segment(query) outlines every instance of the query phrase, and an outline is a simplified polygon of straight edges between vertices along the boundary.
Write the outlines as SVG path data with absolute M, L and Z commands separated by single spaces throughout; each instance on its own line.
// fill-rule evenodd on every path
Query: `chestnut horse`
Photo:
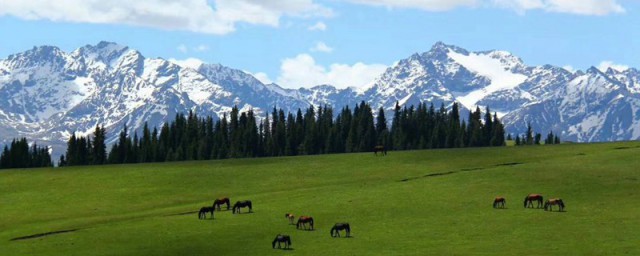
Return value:
M 302 227 L 302 228 L 306 230 L 307 228 L 306 224 L 309 223 L 311 231 L 312 230 L 314 229 L 314 221 L 312 217 L 306 216 L 301 216 L 298 220 L 296 224 L 296 228 L 299 229 Z
M 537 208 L 541 208 L 543 205 L 543 196 L 539 194 L 530 194 L 526 196 L 524 200 L 524 206 L 525 208 L 529 208 L 529 205 L 532 209 L 533 207 L 533 201 L 536 201 L 537 203 Z
M 494 200 L 493 204 L 493 208 L 499 208 L 497 207 L 504 208 L 505 208 L 506 200 L 504 197 L 496 197 Z
M 545 211 L 550 210 L 548 211 L 553 211 L 553 205 L 558 205 L 559 209 L 559 211 L 563 211 L 565 206 L 562 199 L 558 198 L 553 198 L 555 199 L 548 199 L 544 204 L 544 209 Z
M 221 209 L 220 205 L 226 204 L 227 210 L 231 209 L 230 208 L 230 199 L 227 197 L 223 197 L 225 198 L 219 198 L 214 201 L 213 206 L 214 207 L 216 207 L 219 212 Z
M 387 155 L 387 151 L 384 146 L 380 145 L 373 147 L 374 156 L 375 154 L 376 156 L 379 151 L 383 157 L 384 156 Z

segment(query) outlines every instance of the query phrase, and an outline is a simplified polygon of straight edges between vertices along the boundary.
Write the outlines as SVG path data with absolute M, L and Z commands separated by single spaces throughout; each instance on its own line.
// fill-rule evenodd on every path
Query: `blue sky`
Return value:
M 56 45 L 67 51 L 104 40 L 129 46 L 142 52 L 145 56 L 179 60 L 196 59 L 209 63 L 218 63 L 253 73 L 263 80 L 273 81 L 287 87 L 309 86 L 325 83 L 341 86 L 361 86 L 370 81 L 389 65 L 414 53 L 428 51 L 435 42 L 441 41 L 474 51 L 496 49 L 509 51 L 520 57 L 529 65 L 551 64 L 582 69 L 594 66 L 640 67 L 640 1 L 632 0 L 198 0 L 96 1 L 88 0 L 32 1 L 0 0 L 0 58 L 40 45 Z

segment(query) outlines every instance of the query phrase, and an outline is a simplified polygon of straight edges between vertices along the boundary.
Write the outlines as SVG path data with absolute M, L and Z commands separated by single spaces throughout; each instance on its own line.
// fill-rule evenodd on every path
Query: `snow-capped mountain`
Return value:
M 391 112 L 397 102 L 402 105 L 412 105 L 425 101 L 448 106 L 458 101 L 464 109 L 488 106 L 502 117 L 510 133 L 523 132 L 529 121 L 536 131 L 559 133 L 564 140 L 593 141 L 640 139 L 640 73 L 637 69 L 603 71 L 593 68 L 586 71 L 571 72 L 551 65 L 528 66 L 519 58 L 505 51 L 470 52 L 459 47 L 438 43 L 426 52 L 413 55 L 396 63 L 363 89 L 338 89 L 330 85 L 321 85 L 311 88 L 285 89 L 275 84 L 264 84 L 246 72 L 216 64 L 203 64 L 198 67 L 183 67 L 160 58 L 146 58 L 140 52 L 114 43 L 102 42 L 96 45 L 88 45 L 67 53 L 55 47 L 43 46 L 10 56 L 0 62 L 0 98 L 4 103 L 0 105 L 0 139 L 5 142 L 14 138 L 23 136 L 42 144 L 53 145 L 59 155 L 71 133 L 89 134 L 97 124 L 104 125 L 111 139 L 125 125 L 138 131 L 146 121 L 153 128 L 173 119 L 176 114 L 191 111 L 203 116 L 208 115 L 219 117 L 236 105 L 243 110 L 254 109 L 261 117 L 275 106 L 289 112 L 312 105 L 330 105 L 337 109 L 355 104 L 363 100 L 368 102 L 376 109 L 381 107 Z

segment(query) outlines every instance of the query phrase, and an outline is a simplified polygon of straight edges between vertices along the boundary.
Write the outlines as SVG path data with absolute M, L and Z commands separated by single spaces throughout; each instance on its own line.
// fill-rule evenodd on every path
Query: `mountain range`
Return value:
M 456 101 L 466 110 L 488 106 L 501 117 L 509 133 L 523 133 L 529 123 L 538 132 L 545 133 L 552 131 L 566 141 L 589 142 L 640 139 L 640 72 L 633 68 L 623 70 L 590 68 L 585 71 L 571 71 L 551 65 L 528 66 L 521 59 L 506 51 L 471 52 L 459 47 L 438 42 L 427 52 L 414 54 L 395 63 L 365 88 L 353 89 L 338 89 L 331 85 L 320 85 L 310 88 L 286 89 L 276 84 L 264 84 L 247 72 L 217 64 L 203 64 L 196 68 L 180 66 L 162 58 L 147 58 L 135 49 L 109 42 L 101 42 L 96 45 L 88 45 L 67 53 L 54 46 L 42 46 L 9 56 L 0 63 L 0 142 L 5 143 L 17 137 L 25 137 L 40 144 L 51 145 L 56 155 L 64 152 L 65 143 L 72 132 L 88 136 L 99 123 L 107 128 L 108 141 L 112 141 L 125 124 L 133 130 L 140 130 L 146 121 L 152 127 L 158 127 L 174 118 L 176 114 L 192 111 L 198 115 L 219 118 L 236 106 L 243 110 L 253 109 L 261 117 L 275 107 L 290 111 L 321 105 L 330 105 L 337 109 L 355 104 L 363 100 L 371 104 L 374 109 L 383 108 L 391 114 L 396 104 L 410 106 L 424 101 L 449 107 Z

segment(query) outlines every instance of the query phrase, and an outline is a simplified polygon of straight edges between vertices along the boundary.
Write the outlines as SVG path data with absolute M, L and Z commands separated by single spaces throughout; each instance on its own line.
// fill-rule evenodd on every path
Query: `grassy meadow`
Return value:
M 531 255 L 554 254 L 585 255 L 640 255 L 640 142 L 615 143 L 391 152 L 385 157 L 376 157 L 370 153 L 129 165 L 0 171 L 0 255 L 469 255 Z M 214 198 L 229 196 L 233 202 L 248 199 L 253 201 L 254 212 L 233 215 L 230 211 L 216 211 L 214 219 L 198 220 L 196 211 L 201 207 L 211 205 Z M 530 193 L 541 193 L 547 198 L 562 197 L 567 207 L 565 212 L 546 212 L 540 209 L 523 209 L 523 197 Z M 314 216 L 316 229 L 312 231 L 297 230 L 283 217 L 286 212 Z M 329 231 L 335 222 L 350 222 L 353 238 L 330 238 Z M 271 248 L 271 242 L 277 233 L 291 235 L 293 249 L 285 251 Z M 495 195 L 507 197 L 507 208 L 501 211 L 490 206 Z M 57 231 L 65 232 L 17 240 L 13 239 Z

